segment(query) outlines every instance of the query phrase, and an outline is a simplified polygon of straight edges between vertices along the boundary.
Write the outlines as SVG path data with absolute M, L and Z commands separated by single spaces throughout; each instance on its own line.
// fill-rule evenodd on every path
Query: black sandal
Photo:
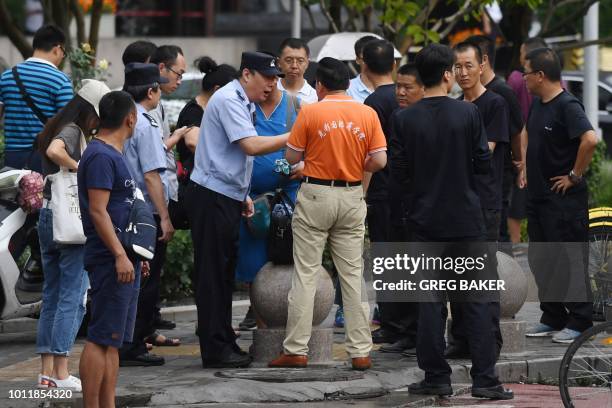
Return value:
M 156 332 L 144 339 L 145 343 L 149 343 L 155 346 L 160 347 L 176 347 L 181 345 L 180 339 L 174 339 L 164 336 L 157 332 Z M 159 336 L 165 337 L 165 341 L 158 341 Z

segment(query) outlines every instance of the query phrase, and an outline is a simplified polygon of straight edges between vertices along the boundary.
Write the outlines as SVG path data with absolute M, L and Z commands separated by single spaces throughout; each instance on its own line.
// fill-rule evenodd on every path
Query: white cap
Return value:
M 99 103 L 103 96 L 111 91 L 107 85 L 103 82 L 97 80 L 91 79 L 83 79 L 82 82 L 82 87 L 77 94 L 91 104 L 94 108 L 99 117 Z

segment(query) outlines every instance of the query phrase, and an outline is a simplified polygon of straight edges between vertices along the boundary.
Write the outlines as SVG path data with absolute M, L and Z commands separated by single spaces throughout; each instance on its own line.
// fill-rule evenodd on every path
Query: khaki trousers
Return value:
M 362 254 L 365 229 L 366 206 L 362 186 L 348 187 L 334 187 L 303 183 L 298 193 L 296 206 L 292 221 L 295 272 L 292 279 L 292 287 L 288 296 L 289 308 L 285 339 L 283 345 L 285 354 L 306 355 L 312 328 L 313 308 L 318 272 L 322 262 L 322 256 L 326 242 L 329 240 L 332 258 L 338 272 L 344 305 L 346 336 L 346 350 L 351 358 L 368 356 L 372 346 L 371 332 L 369 326 L 369 308 L 367 302 L 362 306 Z

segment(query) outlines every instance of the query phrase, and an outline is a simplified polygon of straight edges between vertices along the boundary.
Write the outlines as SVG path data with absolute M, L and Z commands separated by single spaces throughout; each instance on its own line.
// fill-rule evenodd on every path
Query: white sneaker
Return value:
M 51 377 L 49 377 L 49 388 L 54 388 L 69 389 L 76 392 L 82 392 L 82 387 L 80 379 L 71 375 L 63 380 Z
M 38 381 L 36 387 L 41 389 L 45 389 L 49 387 L 49 377 L 45 376 L 46 375 L 39 374 L 38 377 Z

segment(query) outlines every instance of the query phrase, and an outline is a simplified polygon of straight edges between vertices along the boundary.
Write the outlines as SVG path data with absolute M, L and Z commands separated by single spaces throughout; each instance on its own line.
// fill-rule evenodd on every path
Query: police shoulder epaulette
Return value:
M 152 116 L 147 113 L 144 113 L 143 111 L 143 116 L 148 119 L 148 120 L 152 127 L 159 127 L 159 126 L 157 122 Z

